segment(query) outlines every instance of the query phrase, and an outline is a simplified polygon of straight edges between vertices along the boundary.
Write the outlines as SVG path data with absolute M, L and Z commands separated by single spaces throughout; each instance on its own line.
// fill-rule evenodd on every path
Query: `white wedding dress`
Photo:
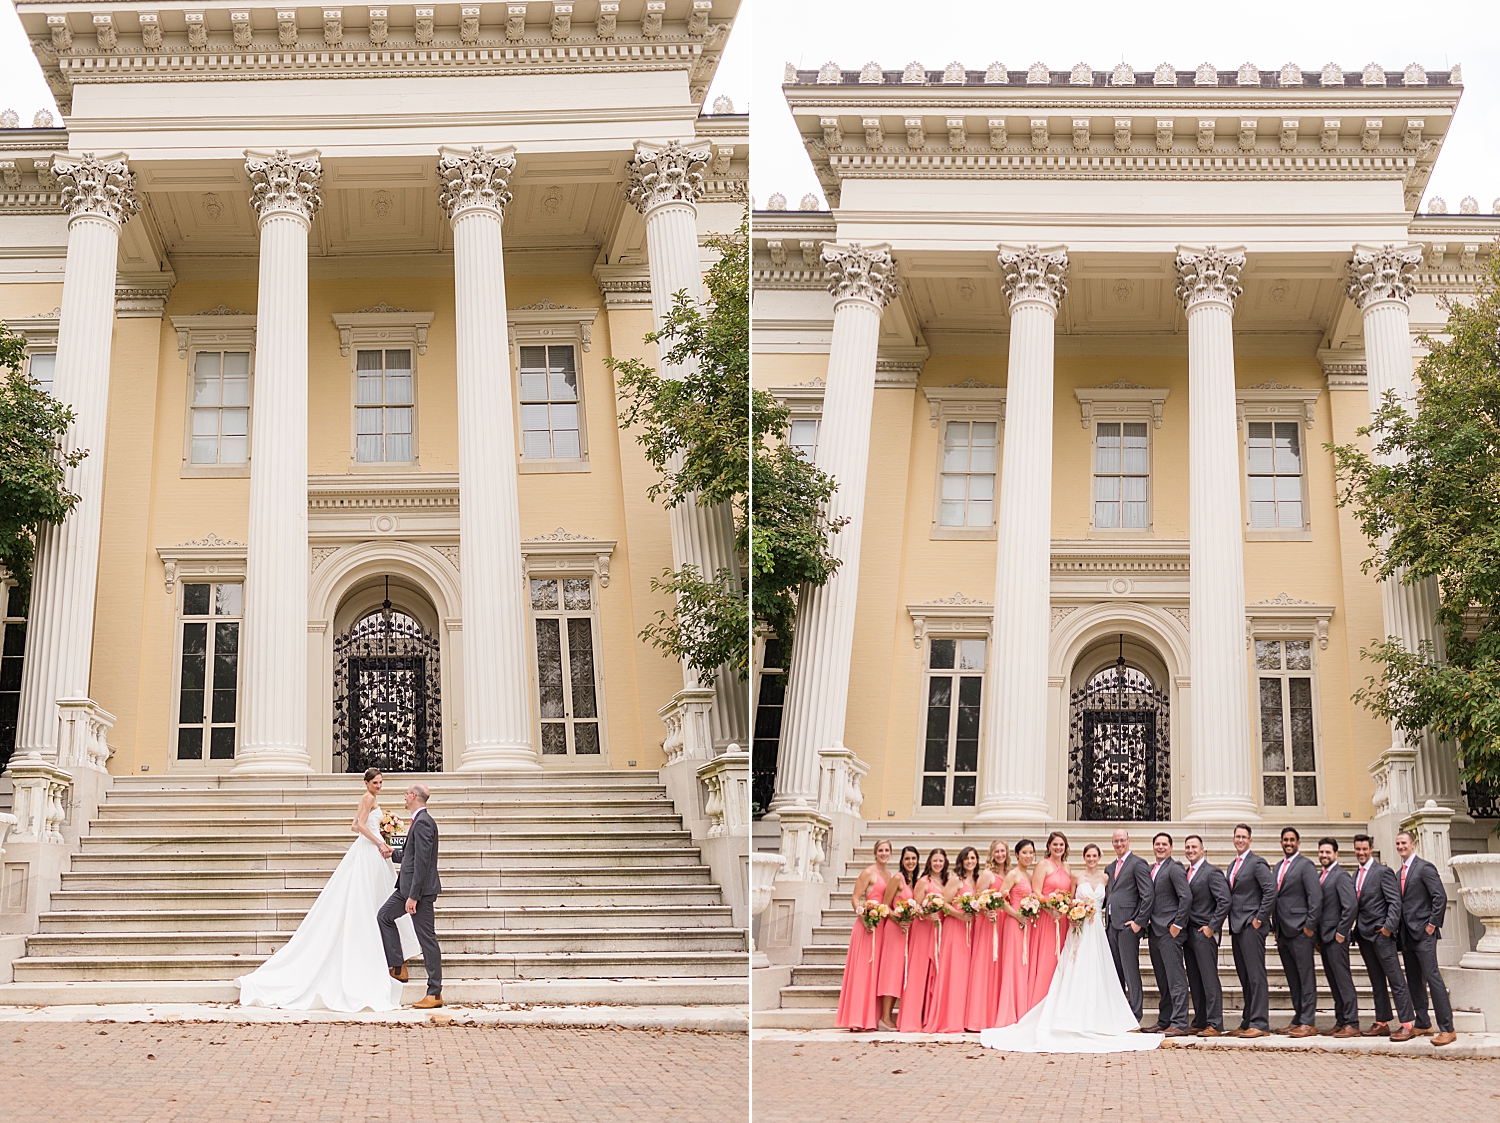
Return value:
M 365 1010 L 389 1011 L 401 1008 L 402 984 L 391 977 L 385 959 L 376 913 L 395 888 L 395 867 L 363 834 L 357 836 L 290 940 L 255 971 L 239 979 L 242 1005 L 300 1010 L 323 1009 L 345 1012 Z M 411 958 L 420 952 L 410 916 L 402 914 L 397 922 L 404 957 Z M 378 837 L 381 813 L 377 807 L 369 813 L 368 826 Z
M 1096 915 L 1077 932 L 1070 930 L 1047 996 L 1014 1025 L 982 1030 L 981 1042 L 985 1047 L 1020 1052 L 1097 1053 L 1154 1050 L 1164 1038 L 1157 1034 L 1130 1033 L 1139 1025 L 1122 990 L 1107 941 L 1104 914 L 1104 885 L 1096 888 L 1081 882 L 1075 895 L 1095 901 Z

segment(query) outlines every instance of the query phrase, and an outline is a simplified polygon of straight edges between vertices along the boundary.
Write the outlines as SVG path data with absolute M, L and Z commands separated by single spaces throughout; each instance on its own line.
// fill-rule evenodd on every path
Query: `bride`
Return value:
M 1100 867 L 1100 848 L 1091 843 L 1083 849 L 1086 871 L 1075 879 L 1074 896 L 1094 902 L 1096 913 L 1078 929 L 1070 930 L 1055 975 L 1045 999 L 1014 1025 L 982 1030 L 981 1043 L 988 1048 L 1025 1052 L 1100 1053 L 1151 1050 L 1162 1042 L 1162 1035 L 1138 1033 L 1139 1025 L 1121 989 L 1108 946 L 1104 920 L 1105 873 Z
M 391 895 L 395 872 L 390 859 L 392 851 L 379 834 L 381 814 L 376 802 L 384 781 L 379 769 L 370 768 L 364 775 L 366 792 L 361 798 L 350 829 L 358 835 L 289 941 L 256 970 L 238 980 L 242 1005 L 304 1010 L 321 1009 L 349 1012 L 364 1010 L 387 1011 L 400 1009 L 402 986 L 388 971 L 376 916 L 379 907 Z M 404 957 L 420 953 L 410 915 L 397 920 Z

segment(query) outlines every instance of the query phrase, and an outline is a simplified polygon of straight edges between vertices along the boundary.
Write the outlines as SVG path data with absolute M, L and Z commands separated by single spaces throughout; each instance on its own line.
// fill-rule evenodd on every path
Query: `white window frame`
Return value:
M 1331 618 L 1336 610 L 1334 606 L 1315 604 L 1284 593 L 1246 606 L 1246 659 L 1252 705 L 1253 741 L 1255 748 L 1254 768 L 1257 804 L 1292 822 L 1322 821 L 1327 800 L 1326 778 L 1324 773 L 1325 749 L 1321 724 L 1320 652 L 1327 649 Z M 1279 676 L 1283 678 L 1308 676 L 1311 680 L 1313 733 L 1318 802 L 1311 806 L 1296 806 L 1289 786 L 1286 806 L 1267 806 L 1264 801 L 1264 750 L 1261 739 L 1259 678 Z M 1261 671 L 1257 665 L 1255 645 L 1255 641 L 1310 641 L 1311 671 Z M 1283 687 L 1283 704 L 1289 705 L 1288 687 Z M 1284 749 L 1290 764 L 1291 747 L 1288 740 Z M 1284 774 L 1290 776 L 1294 774 L 1289 768 Z
M 1087 492 L 1088 514 L 1088 537 L 1105 539 L 1153 537 L 1154 533 L 1154 451 L 1155 431 L 1161 427 L 1168 390 L 1142 386 L 1120 379 L 1114 383 L 1088 388 L 1076 388 L 1074 393 L 1080 407 L 1081 426 L 1089 432 L 1089 451 Z M 1098 456 L 1098 424 L 1117 423 L 1145 423 L 1147 427 L 1146 522 L 1145 527 L 1097 527 L 1096 522 L 1096 488 Z
M 513 400 L 515 404 L 517 465 L 521 474 L 592 472 L 589 456 L 586 383 L 588 379 L 584 355 L 591 350 L 593 324 L 600 309 L 561 305 L 544 299 L 531 305 L 507 310 Z M 520 351 L 521 346 L 568 346 L 574 346 L 578 397 L 579 456 L 575 458 L 525 458 L 521 428 Z
M 972 379 L 953 385 L 924 387 L 923 392 L 929 403 L 930 427 L 937 429 L 932 516 L 929 535 L 931 540 L 994 540 L 997 534 L 1004 436 L 1006 388 Z M 996 424 L 995 483 L 991 524 L 986 527 L 946 526 L 941 523 L 943 466 L 946 426 L 949 421 L 991 422 Z
M 227 310 L 187 316 L 172 316 L 171 321 L 177 334 L 179 358 L 186 361 L 184 374 L 182 458 L 180 472 L 181 478 L 222 478 L 246 477 L 250 474 L 255 418 L 256 316 Z M 193 404 L 192 399 L 198 351 L 245 351 L 249 353 L 250 379 L 249 422 L 247 428 L 247 457 L 243 464 L 194 464 L 191 459 Z
M 1298 422 L 1308 432 L 1314 428 L 1317 403 L 1323 392 L 1319 389 L 1286 386 L 1273 379 L 1259 385 L 1236 391 L 1237 418 L 1240 430 L 1242 507 L 1246 541 L 1306 541 L 1312 538 L 1308 468 L 1310 441 L 1305 437 L 1299 442 L 1302 503 L 1302 527 L 1251 527 L 1250 521 L 1249 478 L 1249 422 Z
M 243 748 L 241 737 L 244 708 L 244 667 L 237 663 L 236 685 L 235 755 L 228 758 L 211 758 L 211 735 L 205 737 L 200 760 L 183 760 L 178 758 L 178 742 L 181 725 L 180 718 L 183 637 L 185 624 L 203 622 L 197 617 L 190 621 L 185 618 L 184 608 L 185 584 L 240 584 L 242 601 L 240 614 L 236 617 L 207 617 L 208 621 L 231 620 L 240 624 L 238 655 L 243 656 L 244 630 L 243 577 L 238 575 L 194 574 L 180 576 L 174 594 L 175 624 L 173 634 L 169 740 L 168 747 L 168 772 L 201 774 L 227 772 L 234 767 Z M 211 631 L 205 658 L 206 682 L 210 681 L 213 650 Z M 204 702 L 206 720 L 211 712 L 212 699 L 210 690 L 206 685 Z M 212 723 L 205 720 L 204 729 L 211 729 Z
M 814 442 L 811 462 L 816 463 L 816 456 L 821 435 L 821 423 L 826 386 L 824 378 L 814 378 L 809 382 L 769 388 L 768 392 L 778 403 L 789 409 L 787 443 L 791 445 L 790 428 L 793 422 L 811 422 L 816 426 L 817 437 Z
M 351 387 L 351 465 L 362 471 L 405 471 L 419 467 L 417 388 L 418 380 L 416 348 L 400 343 L 390 344 L 356 344 L 351 350 L 352 372 Z M 383 457 L 377 460 L 359 460 L 359 413 L 361 409 L 380 409 L 382 429 L 380 434 L 383 454 L 387 449 L 392 434 L 388 428 L 390 411 L 394 409 L 409 409 L 410 425 L 409 437 L 411 454 L 409 458 L 398 460 Z M 386 355 L 394 350 L 404 350 L 411 356 L 408 374 L 410 384 L 410 403 L 386 403 L 385 396 L 389 371 Z M 360 403 L 359 398 L 360 373 L 357 362 L 361 352 L 378 353 L 381 357 L 380 379 L 382 398 L 379 403 Z
M 995 655 L 992 643 L 993 604 L 957 593 L 950 597 L 906 606 L 913 628 L 913 642 L 919 667 L 916 727 L 913 732 L 915 748 L 913 802 L 913 818 L 970 820 L 983 794 L 981 785 L 988 746 L 985 737 L 988 709 L 991 704 L 988 667 Z M 929 640 L 934 639 L 979 639 L 985 642 L 986 669 L 981 675 L 980 738 L 978 748 L 975 806 L 923 806 L 922 793 L 925 770 L 925 741 L 929 694 Z
M 37 354 L 48 353 L 56 355 L 60 318 L 60 308 L 50 313 L 37 316 L 18 318 L 6 321 L 13 333 L 22 337 L 25 342 L 26 374 L 30 378 L 31 359 Z
M 341 355 L 349 359 L 349 463 L 351 471 L 365 473 L 395 473 L 420 470 L 420 453 L 419 356 L 425 355 L 433 312 L 416 312 L 394 307 L 382 302 L 376 306 L 347 313 L 332 313 L 331 318 L 339 332 Z M 408 349 L 412 354 L 411 436 L 412 456 L 409 461 L 358 461 L 357 456 L 358 422 L 357 381 L 357 354 L 359 350 L 377 350 Z

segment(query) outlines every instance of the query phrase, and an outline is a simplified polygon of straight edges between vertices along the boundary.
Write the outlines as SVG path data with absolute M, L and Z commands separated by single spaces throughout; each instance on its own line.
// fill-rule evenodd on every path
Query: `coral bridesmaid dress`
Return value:
M 1002 911 L 995 922 L 988 921 L 982 913 L 973 920 L 970 943 L 970 970 L 964 1027 L 967 1031 L 977 1032 L 994 1026 L 1000 997 L 1001 942 L 1002 924 L 1010 919 Z
M 876 934 L 869 931 L 857 916 L 850 939 L 837 1013 L 836 1024 L 844 1028 L 871 1030 L 877 1028 L 879 1007 L 876 989 L 876 978 L 879 966 L 876 951 Z M 867 893 L 866 900 L 881 901 L 889 883 L 877 874 Z
M 908 964 L 908 935 L 896 920 L 888 918 L 882 922 L 876 933 L 876 957 L 878 968 L 876 992 L 878 997 L 900 998 L 905 984 Z M 912 898 L 912 893 L 903 880 L 894 900 L 908 900 Z
M 924 1018 L 923 1031 L 931 1033 L 963 1033 L 969 984 L 970 938 L 969 926 L 965 919 L 944 914 L 936 957 L 936 991 Z M 962 881 L 958 893 L 973 893 L 972 883 Z
M 1030 933 L 1010 914 L 1002 914 L 1000 920 L 1000 950 L 998 976 L 999 994 L 993 1026 L 1002 1027 L 1017 1023 L 1028 1009 L 1027 1000 L 1030 989 L 1029 953 L 1023 963 L 1023 949 L 1027 944 Z M 1016 882 L 1009 891 L 1008 898 L 1011 908 L 1019 908 L 1021 902 L 1031 891 L 1029 883 L 1023 879 Z
M 935 935 L 935 921 L 924 916 L 910 924 L 906 953 L 905 983 L 901 991 L 897 1021 L 898 1032 L 922 1032 L 925 1008 L 929 1000 L 935 973 L 934 955 Z
M 1030 986 L 1026 1010 L 1038 1004 L 1046 997 L 1057 967 L 1061 944 L 1066 935 L 1060 928 L 1058 919 L 1049 911 L 1044 910 L 1029 932 Z M 1071 875 L 1066 869 L 1058 868 L 1047 875 L 1042 884 L 1042 897 L 1061 890 L 1071 890 Z

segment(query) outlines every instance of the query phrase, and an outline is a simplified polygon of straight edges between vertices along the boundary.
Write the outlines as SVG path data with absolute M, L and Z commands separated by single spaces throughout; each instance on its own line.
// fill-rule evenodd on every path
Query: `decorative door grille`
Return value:
M 335 767 L 340 772 L 361 773 L 370 766 L 393 772 L 426 772 L 442 770 L 439 642 L 408 615 L 392 610 L 388 598 L 381 610 L 366 616 L 335 640 Z
M 1124 664 L 1123 653 L 1114 666 L 1095 674 L 1085 686 L 1073 692 L 1071 699 L 1070 806 L 1073 819 L 1087 821 L 1165 821 L 1171 818 L 1169 697 L 1145 673 Z

